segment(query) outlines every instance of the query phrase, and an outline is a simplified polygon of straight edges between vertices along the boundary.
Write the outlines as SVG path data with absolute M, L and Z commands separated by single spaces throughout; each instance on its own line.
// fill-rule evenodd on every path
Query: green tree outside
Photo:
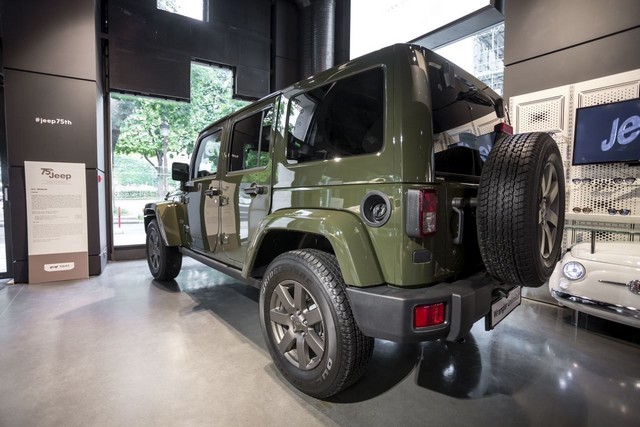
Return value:
M 117 94 L 112 94 L 112 139 L 114 158 L 114 170 L 125 157 L 142 158 L 156 171 L 157 198 L 163 198 L 167 191 L 170 174 L 170 161 L 175 157 L 185 158 L 192 152 L 197 135 L 204 127 L 246 105 L 246 101 L 232 99 L 233 89 L 233 78 L 231 70 L 203 65 L 193 64 L 191 71 L 191 103 L 174 102 L 136 96 Z M 138 184 L 142 177 L 131 181 L 126 174 L 119 175 L 119 185 Z

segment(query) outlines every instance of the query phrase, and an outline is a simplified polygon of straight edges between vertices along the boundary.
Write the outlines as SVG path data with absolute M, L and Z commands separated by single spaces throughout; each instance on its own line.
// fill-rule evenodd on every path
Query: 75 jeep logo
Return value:
M 52 168 L 41 168 L 41 175 L 45 175 L 52 179 L 61 179 L 68 180 L 72 178 L 71 174 L 56 174 Z

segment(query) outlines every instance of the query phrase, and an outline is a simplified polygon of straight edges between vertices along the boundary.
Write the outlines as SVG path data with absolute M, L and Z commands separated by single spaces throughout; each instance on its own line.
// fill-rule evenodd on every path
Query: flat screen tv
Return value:
M 640 164 L 640 98 L 576 109 L 573 154 L 572 165 L 581 165 L 622 162 L 633 164 Z

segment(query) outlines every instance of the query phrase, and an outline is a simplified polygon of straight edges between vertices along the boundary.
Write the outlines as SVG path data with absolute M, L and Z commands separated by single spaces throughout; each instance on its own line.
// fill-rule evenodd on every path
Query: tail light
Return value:
M 506 123 L 502 122 L 494 126 L 494 132 L 503 133 L 509 135 L 513 135 L 513 127 Z
M 425 237 L 436 233 L 437 227 L 438 195 L 436 189 L 430 188 L 424 189 L 411 189 L 407 191 L 406 218 L 406 232 L 409 237 Z
M 416 306 L 414 309 L 414 328 L 420 328 L 442 324 L 445 320 L 445 303 L 436 303 L 436 304 Z

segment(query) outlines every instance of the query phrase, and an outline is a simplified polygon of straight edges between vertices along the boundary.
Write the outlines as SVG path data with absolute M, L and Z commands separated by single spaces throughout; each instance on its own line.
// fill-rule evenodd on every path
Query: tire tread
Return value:
M 273 263 L 286 260 L 306 265 L 320 281 L 331 301 L 337 315 L 337 325 L 340 329 L 338 334 L 342 339 L 340 351 L 342 356 L 339 365 L 341 370 L 333 383 L 328 387 L 320 392 L 310 394 L 317 398 L 326 398 L 336 394 L 357 381 L 364 373 L 373 352 L 374 344 L 374 339 L 363 334 L 355 322 L 347 296 L 346 288 L 336 257 L 329 253 L 314 249 L 301 249 L 288 252 L 276 258 Z
M 177 247 L 170 246 L 166 246 L 160 237 L 161 241 L 161 260 L 159 269 L 155 272 L 149 261 L 149 246 L 148 235 L 153 227 L 159 235 L 161 236 L 159 225 L 156 219 L 152 219 L 147 228 L 146 254 L 149 268 L 155 280 L 166 281 L 174 279 L 180 273 L 182 262 L 182 255 Z
M 485 267 L 490 274 L 501 281 L 522 286 L 538 287 L 548 278 L 550 271 L 548 267 L 539 267 L 539 250 L 535 236 L 532 232 L 532 221 L 537 221 L 537 207 L 531 191 L 537 191 L 539 183 L 536 171 L 542 161 L 546 161 L 545 155 L 555 155 L 560 159 L 560 154 L 556 144 L 547 133 L 530 133 L 510 136 L 495 145 L 484 166 L 479 187 L 477 212 L 479 245 Z M 562 170 L 558 170 L 561 188 L 560 197 L 559 227 L 555 248 L 559 247 L 561 243 L 564 218 L 564 182 Z

